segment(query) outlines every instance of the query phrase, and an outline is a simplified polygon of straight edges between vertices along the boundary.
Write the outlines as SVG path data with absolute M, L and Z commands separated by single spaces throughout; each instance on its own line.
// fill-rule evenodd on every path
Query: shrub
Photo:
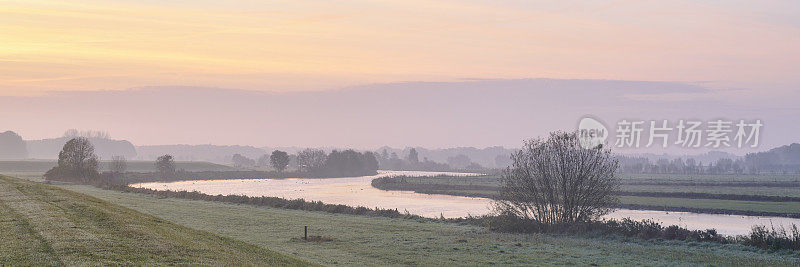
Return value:
M 798 229 L 797 225 L 793 224 L 791 228 L 791 234 L 782 226 L 776 229 L 773 225 L 769 230 L 766 226 L 754 226 L 752 229 L 750 234 L 741 238 L 741 243 L 751 246 L 759 247 L 763 249 L 778 250 L 784 249 L 795 250 L 800 250 L 800 232 Z

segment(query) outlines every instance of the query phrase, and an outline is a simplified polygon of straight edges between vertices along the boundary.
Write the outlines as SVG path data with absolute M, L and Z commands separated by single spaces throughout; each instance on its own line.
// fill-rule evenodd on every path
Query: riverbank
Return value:
M 617 193 L 620 197 L 620 202 L 619 208 L 643 210 L 649 210 L 719 214 L 800 218 L 800 197 L 793 195 L 793 191 L 769 191 L 775 194 L 737 194 L 711 193 L 715 191 L 688 192 L 658 191 L 658 187 L 651 191 L 622 191 Z M 383 177 L 372 180 L 371 185 L 376 188 L 384 190 L 409 191 L 425 194 L 434 194 L 485 198 L 496 199 L 499 194 L 499 186 L 498 177 L 492 176 L 459 177 L 445 176 L 410 177 L 401 176 L 394 177 Z M 623 181 L 622 189 L 624 190 L 630 186 L 629 181 Z M 760 185 L 767 182 L 755 182 Z M 787 196 L 782 192 L 790 192 Z M 641 182 L 642 178 L 635 181 Z M 686 183 L 682 180 L 678 183 Z M 784 183 L 782 180 L 776 183 Z M 662 183 L 669 181 L 665 179 Z
M 166 177 L 154 172 L 128 172 L 122 177 L 113 177 L 108 174 L 103 179 L 108 180 L 114 183 L 133 184 L 142 183 L 165 182 L 195 181 L 210 180 L 229 180 L 252 179 L 261 179 L 265 178 L 276 179 L 299 178 L 315 179 L 334 178 L 377 175 L 378 171 L 366 171 L 343 175 L 331 175 L 324 173 L 316 173 L 293 171 L 268 171 L 246 170 L 233 170 L 231 171 L 178 171 L 174 174 Z
M 667 264 L 690 265 L 795 265 L 800 263 L 797 252 L 771 252 L 735 244 L 720 244 L 705 242 L 663 241 L 621 237 L 600 238 L 556 235 L 499 233 L 488 231 L 485 227 L 423 220 L 339 214 L 316 211 L 293 210 L 260 206 L 193 200 L 107 190 L 83 185 L 64 185 L 60 187 L 90 195 L 183 225 L 223 235 L 327 265 L 439 265 L 443 264 L 464 265 L 506 264 L 511 265 L 658 265 Z M 324 242 L 299 242 L 304 226 L 309 226 L 309 234 L 323 237 Z
M 725 244 L 732 243 L 749 245 L 765 249 L 779 250 L 783 249 L 800 250 L 800 233 L 792 222 L 782 222 L 781 218 L 774 217 L 760 218 L 754 217 L 728 218 L 697 213 L 655 214 L 630 210 L 617 210 L 597 221 L 568 225 L 542 225 L 535 221 L 511 216 L 487 215 L 446 218 L 442 215 L 434 218 L 421 216 L 407 212 L 402 213 L 395 209 L 370 208 L 363 206 L 349 206 L 338 203 L 325 203 L 321 201 L 307 201 L 303 199 L 288 199 L 272 196 L 252 196 L 236 194 L 207 194 L 200 191 L 172 190 L 159 190 L 146 187 L 134 187 L 123 185 L 105 185 L 101 188 L 119 191 L 187 199 L 241 204 L 310 211 L 317 211 L 353 215 L 361 215 L 429 221 L 474 225 L 486 227 L 492 231 L 526 233 L 586 234 L 600 236 L 612 236 L 617 235 L 650 239 L 656 239 L 713 242 Z M 229 181 L 205 181 L 216 187 L 225 186 L 219 182 L 230 184 Z M 176 185 L 197 185 L 183 182 Z M 242 180 L 236 184 L 253 181 Z M 277 180 L 261 180 L 255 182 L 273 181 Z M 784 231 L 784 226 L 790 227 L 788 231 Z M 156 183 L 148 185 L 158 187 Z M 768 223 L 771 227 L 765 228 Z M 335 181 L 341 179 L 329 179 Z

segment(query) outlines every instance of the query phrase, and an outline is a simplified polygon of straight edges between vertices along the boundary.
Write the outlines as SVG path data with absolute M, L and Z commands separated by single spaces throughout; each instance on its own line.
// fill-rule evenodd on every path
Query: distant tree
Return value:
M 366 175 L 370 175 L 376 173 L 379 167 L 379 163 L 378 161 L 375 153 L 368 151 L 366 153 L 365 151 L 361 157 L 362 164 L 361 162 L 361 172 Z
M 378 162 L 374 153 L 370 152 L 360 153 L 351 149 L 341 151 L 333 150 L 327 157 L 325 165 L 325 174 L 333 176 L 353 176 L 372 175 L 376 173 L 378 166 Z
M 298 167 L 300 167 L 301 171 L 305 171 L 314 173 L 322 171 L 325 166 L 325 162 L 327 157 L 326 153 L 322 150 L 318 149 L 314 149 L 308 148 L 298 153 Z
M 381 154 L 381 157 L 379 157 L 383 160 L 387 160 L 389 159 L 389 155 L 387 149 L 384 148 Z
M 482 167 L 480 164 L 473 162 L 470 163 L 470 164 L 465 167 L 465 169 L 470 170 L 479 170 L 483 169 L 483 165 Z
M 619 164 L 608 149 L 603 149 L 602 145 L 588 149 L 582 147 L 576 133 L 553 132 L 548 139 L 535 139 L 526 141 L 522 149 L 512 155 L 513 165 L 502 174 L 500 199 L 496 203 L 496 208 L 500 213 L 513 215 L 550 225 L 565 224 L 595 220 L 611 211 L 618 200 L 613 194 L 618 188 L 619 182 L 615 174 Z
M 417 170 L 434 171 L 448 171 L 451 169 L 450 166 L 444 163 L 438 163 L 430 160 L 426 157 L 425 156 L 423 160 L 418 166 Z
M 341 152 L 337 150 L 333 150 L 328 156 L 326 160 L 326 174 L 333 176 L 341 176 L 345 175 L 348 171 L 356 168 L 356 162 L 358 158 L 355 153 L 351 153 L 347 150 Z
M 415 164 L 419 163 L 419 156 L 415 148 L 411 148 L 408 155 L 407 159 L 411 164 Z
M 685 169 L 687 173 L 692 174 L 696 173 L 697 171 L 697 167 L 696 162 L 694 158 L 688 158 L 685 162 Z
M 273 151 L 270 157 L 270 163 L 272 167 L 280 172 L 281 172 L 285 169 L 288 164 L 290 160 L 290 159 L 287 153 L 283 151 L 276 150 L 274 151 Z
M 106 131 L 97 131 L 91 130 L 83 131 L 79 131 L 75 129 L 70 129 L 66 131 L 65 132 L 63 136 L 66 137 L 70 138 L 81 137 L 91 138 L 104 139 L 110 139 L 110 134 Z
M 16 133 L 12 131 L 8 131 L 0 133 L 0 159 L 23 159 L 28 158 L 28 152 L 26 144 L 22 137 Z
M 125 173 L 127 169 L 127 161 L 125 157 L 123 156 L 113 156 L 110 164 L 109 169 L 111 173 L 116 175 Z
M 800 143 L 795 143 L 775 148 L 774 148 L 767 151 L 754 153 L 748 153 L 745 157 L 743 165 L 746 167 L 749 173 L 778 173 L 776 174 L 791 173 L 800 174 Z
M 155 163 L 156 170 L 160 178 L 173 178 L 176 174 L 176 168 L 173 157 L 172 155 L 167 154 L 159 157 Z
M 289 158 L 289 161 L 286 168 L 289 169 L 294 169 L 299 170 L 298 163 L 298 155 L 296 154 L 288 154 Z
M 513 163 L 508 155 L 497 155 L 494 160 L 495 162 L 495 166 L 499 168 L 505 168 L 511 165 Z
M 94 147 L 88 139 L 83 137 L 77 137 L 66 142 L 58 156 L 58 165 L 50 170 L 45 175 L 46 179 L 51 180 L 58 180 L 74 182 L 87 183 L 94 182 L 99 175 L 98 171 L 99 165 L 99 160 L 94 151 Z
M 260 156 L 257 161 L 257 166 L 269 166 L 269 159 L 270 155 L 269 154 L 265 154 L 261 156 Z
M 472 163 L 471 159 L 467 156 L 463 154 L 460 154 L 453 157 L 448 157 L 447 160 L 448 165 L 449 165 L 454 168 L 460 169 L 464 169 L 465 168 Z
M 733 171 L 737 174 L 743 174 L 746 167 L 745 161 L 742 159 L 736 159 L 736 160 L 733 164 Z
M 616 156 L 620 164 L 620 168 L 622 172 L 631 173 L 643 173 L 651 171 L 651 164 L 649 159 L 643 157 L 621 156 Z
M 671 168 L 670 173 L 685 173 L 686 166 L 682 158 L 677 158 L 673 160 L 671 164 Z
M 72 138 L 79 137 L 80 135 L 79 131 L 76 129 L 69 129 L 64 132 L 63 136 L 66 137 Z
M 719 159 L 718 159 L 715 165 L 715 170 L 717 173 L 724 174 L 730 173 L 734 171 L 734 162 L 732 159 L 726 158 L 721 158 Z
M 390 154 L 387 153 L 387 157 L 383 158 L 379 161 L 379 164 L 380 168 L 391 170 L 401 170 L 405 169 L 406 162 L 398 157 L 398 156 L 394 151 Z M 386 152 L 386 150 L 383 151 Z
M 125 157 L 123 156 L 114 156 L 113 155 L 112 160 L 109 164 L 109 170 L 112 178 L 115 179 L 121 180 L 124 176 L 124 174 L 127 169 L 127 161 Z
M 663 158 L 657 160 L 657 169 L 658 167 L 657 173 L 668 173 L 669 168 L 670 164 L 669 160 Z
M 250 167 L 256 164 L 256 162 L 252 159 L 248 158 L 237 153 L 232 156 L 232 163 L 233 161 L 235 167 Z

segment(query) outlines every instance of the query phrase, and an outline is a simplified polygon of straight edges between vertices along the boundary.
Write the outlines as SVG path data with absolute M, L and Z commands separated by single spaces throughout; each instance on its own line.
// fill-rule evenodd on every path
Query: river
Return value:
M 220 194 L 225 195 L 270 196 L 291 199 L 301 198 L 307 200 L 315 200 L 333 204 L 397 209 L 402 212 L 406 211 L 410 213 L 430 217 L 444 216 L 448 218 L 487 214 L 491 212 L 492 200 L 486 198 L 422 194 L 409 191 L 382 191 L 371 186 L 371 180 L 378 177 L 401 175 L 414 176 L 424 176 L 442 174 L 458 176 L 469 176 L 477 174 L 471 173 L 405 171 L 380 171 L 378 175 L 372 176 L 341 178 L 325 178 L 250 179 L 236 180 L 206 180 L 171 182 L 167 183 L 159 182 L 134 184 L 130 186 L 160 190 L 195 191 L 213 195 Z M 720 234 L 731 235 L 747 234 L 753 225 L 781 226 L 800 225 L 800 219 L 787 218 L 693 213 L 619 209 L 605 217 L 618 219 L 628 217 L 635 220 L 650 219 L 668 225 L 677 225 L 692 229 L 702 229 L 715 228 Z

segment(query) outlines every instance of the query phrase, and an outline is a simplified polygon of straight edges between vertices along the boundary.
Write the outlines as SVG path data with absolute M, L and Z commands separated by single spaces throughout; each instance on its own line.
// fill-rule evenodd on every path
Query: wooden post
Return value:
M 302 239 L 307 240 L 307 232 L 308 226 L 304 226 L 304 238 Z

